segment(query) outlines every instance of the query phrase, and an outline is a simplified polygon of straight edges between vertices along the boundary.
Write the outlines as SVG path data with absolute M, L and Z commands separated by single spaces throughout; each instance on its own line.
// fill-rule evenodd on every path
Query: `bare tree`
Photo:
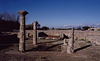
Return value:
M 2 20 L 3 16 L 2 12 L 1 14 L 0 12 L 0 20 Z
M 9 13 L 5 11 L 2 15 L 3 16 L 3 20 L 10 21 L 16 21 L 17 19 L 17 15 L 14 13 Z
M 15 29 L 19 29 L 19 16 L 17 16 L 17 15 L 13 13 L 3 12 L 4 13 L 0 13 L 0 31 L 11 31 Z

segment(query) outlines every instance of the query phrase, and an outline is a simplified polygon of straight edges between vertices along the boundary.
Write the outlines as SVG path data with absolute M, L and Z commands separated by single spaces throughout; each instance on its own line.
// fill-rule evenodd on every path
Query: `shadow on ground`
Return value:
M 18 39 L 16 34 L 12 35 L 2 35 L 4 36 L 0 35 L 0 50 L 5 49 L 11 46 L 16 43 L 19 43 L 19 39 Z
M 27 50 L 26 51 L 26 52 L 33 51 L 61 51 L 61 47 L 62 43 L 54 45 L 39 45 L 35 47 L 31 48 L 33 49 Z
M 73 51 L 76 52 L 82 50 L 91 46 L 92 45 L 88 45 L 81 47 Z
M 41 42 L 37 44 L 40 44 L 47 43 L 51 43 L 61 41 L 63 40 L 54 40 L 56 41 L 51 41 L 47 42 L 49 41 L 45 42 Z

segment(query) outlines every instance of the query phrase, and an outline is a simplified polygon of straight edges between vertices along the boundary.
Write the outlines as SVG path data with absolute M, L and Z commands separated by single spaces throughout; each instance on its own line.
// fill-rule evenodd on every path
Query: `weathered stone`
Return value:
M 33 34 L 34 32 L 33 37 L 33 44 L 36 45 L 37 43 L 37 21 L 34 21 L 33 26 Z
M 72 28 L 72 32 L 71 39 L 69 39 L 67 49 L 67 53 L 71 54 L 72 53 L 74 52 L 74 28 Z
M 62 52 L 67 53 L 67 45 L 62 45 L 61 48 Z
M 91 39 L 95 38 L 94 39 L 93 41 L 95 42 L 97 40 L 99 40 L 95 43 L 98 45 L 100 45 L 100 40 L 99 42 L 100 38 L 100 31 L 87 31 L 75 30 L 74 33 L 74 40 L 79 40 L 79 41 L 83 39 L 84 41 L 85 39 L 87 43 L 87 41 L 92 41 Z M 48 35 L 59 36 L 61 35 L 59 34 L 64 34 L 69 37 L 67 38 L 71 38 L 70 37 L 71 32 L 72 34 L 71 30 L 39 30 L 36 32 L 40 33 L 38 32 L 43 32 Z M 30 33 L 30 37 L 31 36 L 34 34 L 33 31 L 34 30 L 26 30 L 26 32 Z M 96 38 L 97 36 L 99 38 Z M 95 35 L 96 37 L 94 37 Z M 60 37 L 59 38 L 60 40 Z
M 92 46 L 96 46 L 96 44 L 97 46 L 96 41 L 91 41 Z
M 20 52 L 24 52 L 25 50 L 25 15 L 29 13 L 25 11 L 18 11 L 18 13 L 20 16 L 20 37 L 19 46 L 19 50 Z
M 100 45 L 100 36 L 98 36 L 94 35 L 96 36 L 91 36 L 91 42 L 92 46 L 95 46 Z
M 65 38 L 63 41 L 64 42 L 63 45 L 67 45 L 66 40 Z
M 67 45 L 69 44 L 66 43 L 66 39 L 63 40 L 63 45 L 61 46 L 62 52 L 65 52 L 66 54 L 67 50 Z
M 26 38 L 29 38 L 29 33 L 27 33 L 26 36 Z
M 63 39 L 64 38 L 64 34 L 60 34 L 60 38 Z

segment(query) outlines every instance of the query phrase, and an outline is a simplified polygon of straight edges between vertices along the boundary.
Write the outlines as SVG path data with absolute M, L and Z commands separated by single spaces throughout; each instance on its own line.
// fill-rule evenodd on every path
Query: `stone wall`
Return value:
M 92 41 L 90 40 L 94 38 L 97 39 L 93 36 L 98 36 L 98 39 L 100 35 L 100 31 L 86 31 L 76 30 L 74 31 L 75 37 L 75 41 L 76 39 L 79 40 L 85 40 Z M 40 33 L 38 32 L 43 32 L 47 34 L 47 35 L 58 36 L 61 34 L 64 34 L 70 38 L 71 32 L 71 30 L 39 30 L 36 32 Z M 26 34 L 28 34 L 33 35 L 33 30 L 26 30 Z

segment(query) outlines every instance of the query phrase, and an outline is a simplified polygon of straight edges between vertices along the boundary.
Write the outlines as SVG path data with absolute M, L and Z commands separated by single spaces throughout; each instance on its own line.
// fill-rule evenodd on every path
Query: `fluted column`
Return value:
M 70 38 L 68 42 L 67 53 L 72 54 L 70 53 L 74 53 L 74 28 L 72 28 L 71 40 Z
M 20 16 L 20 37 L 19 46 L 19 50 L 20 52 L 24 52 L 25 50 L 25 15 L 29 13 L 27 12 L 23 10 L 24 11 L 18 11 L 18 13 Z
M 37 21 L 34 21 L 33 26 L 33 45 L 36 45 L 37 43 Z

